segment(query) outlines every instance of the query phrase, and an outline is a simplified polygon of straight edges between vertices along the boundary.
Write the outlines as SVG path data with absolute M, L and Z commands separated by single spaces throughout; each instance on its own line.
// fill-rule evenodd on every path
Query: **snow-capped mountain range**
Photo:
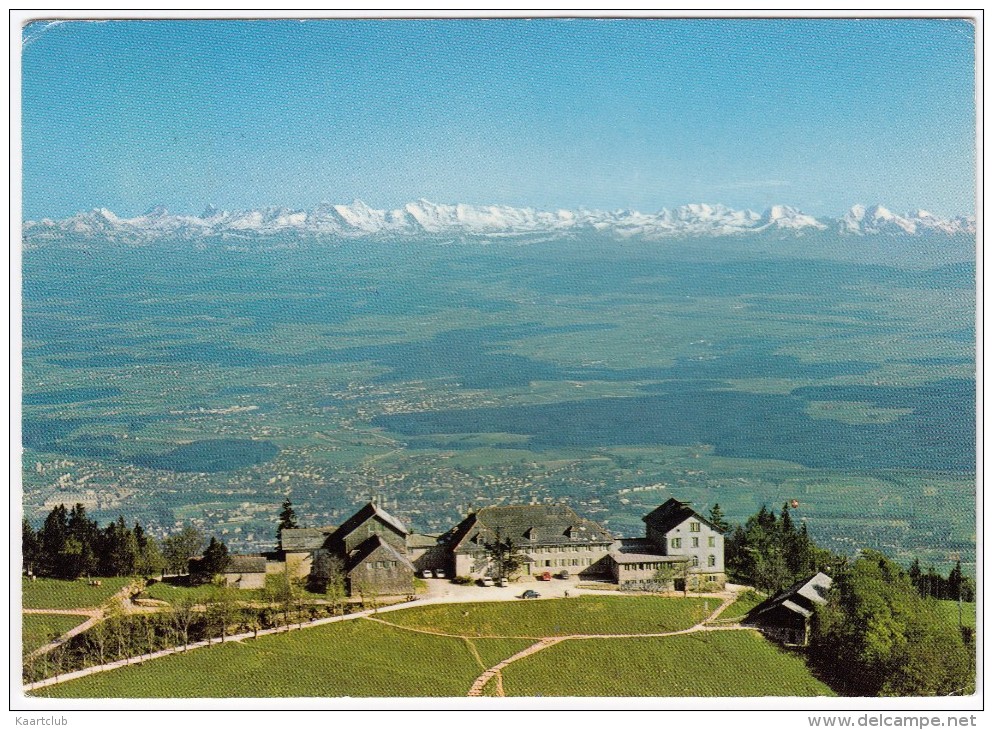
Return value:
M 415 236 L 419 235 L 511 237 L 537 233 L 557 236 L 592 231 L 623 238 L 657 239 L 680 236 L 729 236 L 768 232 L 790 235 L 831 231 L 846 235 L 975 234 L 975 217 L 940 218 L 922 209 L 900 216 L 880 206 L 855 205 L 839 219 L 817 218 L 788 205 L 773 205 L 760 214 L 749 210 L 735 210 L 722 205 L 693 204 L 651 213 L 628 210 L 605 211 L 584 209 L 547 211 L 496 205 L 436 204 L 422 199 L 391 210 L 375 209 L 358 200 L 349 205 L 322 204 L 308 211 L 277 207 L 240 211 L 222 211 L 211 206 L 198 216 L 173 214 L 158 206 L 137 217 L 123 218 L 102 207 L 59 220 L 26 221 L 22 230 L 25 243 L 73 238 L 100 238 L 132 242 L 145 242 L 163 239 L 192 240 L 214 237 L 243 239 L 288 234 L 307 237 Z

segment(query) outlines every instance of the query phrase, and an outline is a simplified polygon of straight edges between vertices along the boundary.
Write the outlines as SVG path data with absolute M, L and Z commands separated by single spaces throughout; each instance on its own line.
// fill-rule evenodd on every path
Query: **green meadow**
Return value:
M 22 607 L 32 609 L 74 609 L 97 608 L 130 583 L 134 582 L 133 578 L 123 577 L 99 578 L 101 586 L 90 586 L 87 579 L 67 580 L 44 578 L 32 580 L 22 576 L 21 586 L 22 594 Z
M 607 640 L 574 640 L 560 643 L 503 669 L 504 690 L 507 696 L 526 697 L 593 696 L 716 697 L 787 696 L 834 696 L 830 688 L 812 676 L 801 658 L 780 649 L 757 634 L 749 631 L 710 631 L 684 636 Z
M 360 620 L 355 620 L 237 643 L 231 642 L 83 678 L 36 692 L 38 696 L 65 697 L 415 697 L 465 696 L 474 679 L 483 671 L 467 643 L 459 638 L 429 636 Z M 485 661 L 508 657 L 523 648 L 522 643 L 504 639 L 471 641 Z
M 710 611 L 716 610 L 718 603 L 713 599 L 691 598 L 667 598 L 655 596 L 584 596 L 560 600 L 528 600 L 513 602 L 443 604 L 412 608 L 383 614 L 381 619 L 400 626 L 468 636 L 513 636 L 526 637 L 567 636 L 573 634 L 639 634 L 662 633 L 688 628 L 702 621 Z

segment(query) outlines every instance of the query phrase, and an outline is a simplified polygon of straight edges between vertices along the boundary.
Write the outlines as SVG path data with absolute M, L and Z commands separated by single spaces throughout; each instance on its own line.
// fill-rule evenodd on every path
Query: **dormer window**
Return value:
M 537 532 L 534 527 L 530 527 L 525 531 L 524 536 L 525 538 L 531 541 L 537 540 Z

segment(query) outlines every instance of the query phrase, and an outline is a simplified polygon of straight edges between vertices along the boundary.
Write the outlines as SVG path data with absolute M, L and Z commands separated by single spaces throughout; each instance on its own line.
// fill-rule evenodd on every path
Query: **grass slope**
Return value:
M 954 600 L 938 600 L 934 602 L 936 609 L 943 618 L 951 624 L 957 627 L 959 624 L 959 609 L 958 602 Z M 975 629 L 977 620 L 976 617 L 976 603 L 962 602 L 962 624 Z
M 750 589 L 741 593 L 734 602 L 723 611 L 717 618 L 717 622 L 728 622 L 741 619 L 751 610 L 762 602 L 766 597 Z
M 582 634 L 660 633 L 687 628 L 700 622 L 706 615 L 704 608 L 708 601 L 701 598 L 665 598 L 654 596 L 582 596 L 565 600 L 556 600 L 432 605 L 384 614 L 383 619 L 397 625 L 462 635 L 543 637 Z M 718 602 L 709 598 L 709 610 L 714 610 Z
M 22 616 L 22 640 L 23 650 L 26 654 L 46 644 L 84 622 L 87 618 L 83 616 L 50 614 L 27 614 Z
M 801 659 L 783 651 L 753 632 L 703 632 L 690 635 L 659 638 L 602 640 L 571 640 L 556 645 L 510 665 L 502 671 L 506 696 L 811 696 L 835 694 L 828 687 L 813 677 Z
M 22 604 L 24 608 L 41 609 L 51 608 L 58 609 L 93 608 L 98 607 L 134 579 L 127 577 L 115 577 L 113 578 L 100 578 L 101 586 L 89 586 L 85 579 L 72 581 L 46 578 L 38 578 L 32 581 L 22 577 Z
M 36 692 L 38 696 L 108 698 L 145 697 L 317 697 L 464 696 L 482 670 L 463 639 L 429 636 L 360 620 L 355 620 L 237 643 L 233 642 L 86 677 Z M 518 644 L 501 640 L 472 640 L 480 654 L 493 663 L 518 651 Z

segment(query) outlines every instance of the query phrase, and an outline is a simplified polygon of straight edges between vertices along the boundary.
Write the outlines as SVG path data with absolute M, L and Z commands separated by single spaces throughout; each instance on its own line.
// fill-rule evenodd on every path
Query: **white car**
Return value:
M 436 569 L 434 572 L 435 577 L 441 579 L 445 578 L 446 574 L 444 570 L 442 569 Z
M 480 579 L 480 585 L 486 587 L 490 587 L 494 586 L 494 581 L 492 577 L 488 576 L 485 576 Z
M 425 569 L 423 570 L 422 570 L 421 574 L 423 578 L 432 578 L 432 571 L 429 569 Z
M 500 587 L 508 587 L 509 585 L 509 580 L 505 577 L 499 579 L 498 583 Z

